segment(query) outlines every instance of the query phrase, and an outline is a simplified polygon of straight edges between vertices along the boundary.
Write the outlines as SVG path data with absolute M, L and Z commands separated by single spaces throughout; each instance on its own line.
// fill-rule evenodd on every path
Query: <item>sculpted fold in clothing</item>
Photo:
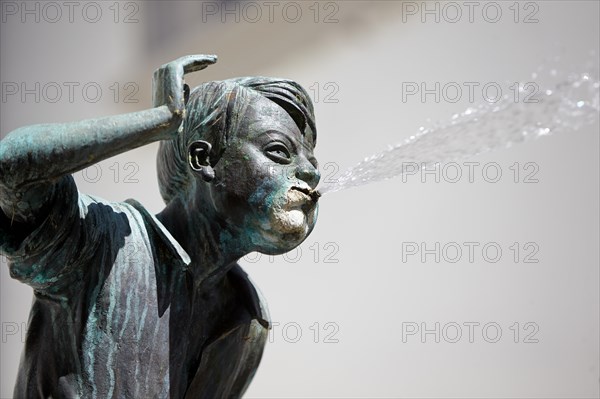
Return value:
M 267 316 L 246 274 L 235 264 L 213 290 L 202 293 L 207 298 L 197 298 L 193 288 L 188 256 L 165 228 L 137 202 L 111 203 L 77 192 L 74 182 L 69 176 L 61 179 L 47 219 L 17 248 L 9 250 L 11 276 L 34 287 L 35 296 L 28 325 L 29 331 L 14 397 L 117 397 L 121 398 L 156 397 L 183 397 L 189 384 L 202 385 L 203 369 L 212 372 L 218 368 L 229 385 L 207 386 L 217 398 L 241 395 L 258 365 L 267 336 Z M 231 352 L 224 351 L 200 363 L 199 352 L 213 353 L 215 346 L 223 346 Z M 11 235 L 3 230 L 3 239 Z M 234 361 L 224 362 L 231 355 Z
M 314 192 L 319 176 L 313 153 L 316 135 L 312 105 L 305 91 L 296 82 L 270 78 L 240 78 L 204 84 L 189 93 L 182 76 L 216 62 L 214 56 L 186 56 L 158 68 L 154 76 L 154 106 L 151 110 L 73 123 L 28 126 L 14 131 L 0 142 L 0 251 L 8 256 L 10 276 L 32 287 L 35 292 L 15 390 L 15 398 L 205 398 L 242 396 L 257 370 L 267 338 L 270 319 L 263 300 L 237 261 L 251 251 L 280 254 L 300 244 L 312 232 L 318 212 Z M 161 193 L 166 203 L 165 209 L 154 217 L 138 201 L 111 202 L 79 192 L 70 174 L 118 153 L 159 140 L 158 170 Z M 283 168 L 287 173 L 272 173 Z

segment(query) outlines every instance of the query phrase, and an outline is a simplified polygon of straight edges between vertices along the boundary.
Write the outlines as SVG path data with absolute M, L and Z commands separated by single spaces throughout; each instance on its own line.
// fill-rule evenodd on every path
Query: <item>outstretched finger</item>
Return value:
M 217 55 L 189 55 L 180 58 L 175 61 L 178 65 L 183 66 L 183 72 L 188 73 L 205 69 L 209 65 L 214 64 L 217 60 Z

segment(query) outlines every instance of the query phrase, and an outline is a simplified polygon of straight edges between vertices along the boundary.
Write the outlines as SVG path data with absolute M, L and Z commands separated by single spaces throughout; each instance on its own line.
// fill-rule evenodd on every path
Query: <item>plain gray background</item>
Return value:
M 599 144 L 597 123 L 580 131 L 565 133 L 470 159 L 480 165 L 471 184 L 465 175 L 457 184 L 412 176 L 405 181 L 395 179 L 324 196 L 316 229 L 297 252 L 273 258 L 254 254 L 241 262 L 267 299 L 275 328 L 247 397 L 599 397 Z M 64 122 L 149 108 L 151 73 L 158 65 L 189 53 L 219 54 L 219 63 L 186 79 L 191 83 L 249 75 L 281 76 L 297 80 L 315 99 L 318 133 L 317 155 L 326 177 L 413 135 L 427 120 L 444 121 L 472 105 L 465 94 L 457 103 L 412 97 L 404 102 L 400 90 L 404 83 L 496 82 L 508 93 L 510 82 L 529 82 L 533 71 L 544 62 L 560 71 L 565 66 L 581 73 L 590 58 L 598 69 L 599 3 L 595 1 L 496 2 L 475 2 L 472 22 L 465 2 L 454 2 L 463 13 L 459 21 L 447 2 L 398 2 L 305 2 L 257 2 L 228 14 L 210 15 L 201 2 L 152 2 L 153 8 L 139 2 L 76 3 L 71 23 L 65 2 L 56 2 L 63 15 L 41 2 L 4 2 L 0 28 L 2 97 L 0 125 L 1 136 L 22 125 L 46 122 Z M 99 168 L 75 175 L 81 191 L 119 202 L 133 196 L 155 213 L 162 207 L 155 176 L 155 144 L 102 162 Z M 32 290 L 9 278 L 5 260 L 0 271 L 2 324 L 0 397 L 11 397 Z M 464 252 L 459 261 L 410 256 L 403 262 L 403 242 L 427 245 L 472 242 L 480 243 L 472 263 Z M 497 162 L 503 174 L 499 182 L 490 184 L 482 177 L 482 166 Z M 503 250 L 497 263 L 486 261 L 480 250 L 485 243 L 494 243 Z M 31 95 L 8 95 L 7 87 L 33 87 L 40 82 L 39 102 Z M 408 325 L 433 330 L 439 322 L 439 344 L 434 334 L 402 336 Z M 537 165 L 537 183 L 523 183 L 527 162 Z M 536 263 L 524 263 L 527 242 L 537 246 Z M 440 11 L 436 14 L 403 15 L 414 7 Z M 7 4 L 39 14 L 25 14 L 25 23 Z M 516 263 L 510 248 L 516 241 L 521 249 Z M 521 174 L 516 184 L 511 166 L 517 161 Z M 76 83 L 71 103 L 66 82 Z M 503 11 L 498 22 L 490 23 L 496 9 Z M 62 96 L 56 100 L 55 85 L 62 86 Z M 470 341 L 468 323 L 475 323 L 474 334 Z M 95 103 L 94 86 L 103 90 Z M 127 93 L 138 103 L 124 102 Z M 462 336 L 456 339 L 456 326 L 461 328 Z M 499 326 L 502 335 L 492 342 Z M 479 91 L 474 103 L 484 101 Z

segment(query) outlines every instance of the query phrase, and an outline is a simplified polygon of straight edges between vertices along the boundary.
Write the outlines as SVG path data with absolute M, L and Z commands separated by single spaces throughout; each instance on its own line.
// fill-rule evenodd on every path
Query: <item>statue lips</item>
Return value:
M 317 202 L 320 197 L 321 197 L 321 193 L 317 190 L 315 189 L 313 190 L 309 190 L 309 195 L 314 202 Z
M 320 195 L 317 191 L 306 188 L 294 186 L 288 191 L 287 199 L 288 201 L 287 206 L 301 206 L 307 205 L 311 207 L 315 205 Z

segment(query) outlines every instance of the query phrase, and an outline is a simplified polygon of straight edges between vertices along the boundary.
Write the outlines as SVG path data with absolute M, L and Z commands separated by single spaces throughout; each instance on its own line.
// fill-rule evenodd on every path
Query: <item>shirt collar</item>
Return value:
M 172 294 L 177 291 L 176 286 L 183 281 L 190 288 L 194 277 L 188 267 L 192 261 L 187 253 L 158 219 L 147 211 L 139 202 L 133 199 L 124 201 L 140 212 L 146 225 L 155 261 L 155 268 L 157 280 L 159 315 L 161 317 L 171 303 Z M 262 295 L 239 265 L 236 265 L 228 272 L 232 282 L 240 292 L 242 297 L 246 298 L 245 304 L 253 317 L 265 328 L 269 328 L 270 318 L 266 303 Z M 178 271 L 184 279 L 177 278 Z
M 157 283 L 157 293 L 159 312 L 159 316 L 162 316 L 171 303 L 172 296 L 179 284 L 184 281 L 189 284 L 192 278 L 188 267 L 191 263 L 191 259 L 187 253 L 159 220 L 155 216 L 151 214 L 137 201 L 133 199 L 127 199 L 125 202 L 129 204 L 139 211 L 145 223 L 153 254 Z

